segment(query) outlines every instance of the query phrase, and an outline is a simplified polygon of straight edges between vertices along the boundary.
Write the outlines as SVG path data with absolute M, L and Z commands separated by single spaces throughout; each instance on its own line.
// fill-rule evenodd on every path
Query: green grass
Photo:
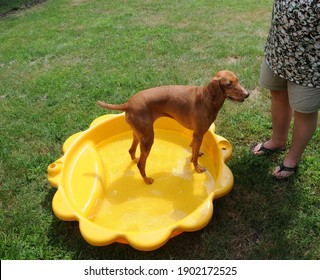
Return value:
M 250 145 L 268 138 L 271 132 L 269 94 L 257 86 L 260 64 L 263 57 L 263 49 L 269 26 L 273 1 L 234 0 L 146 1 L 125 1 L 49 0 L 28 10 L 20 11 L 0 19 L 0 136 L 0 259 L 287 259 L 320 259 L 320 174 L 319 145 L 320 133 L 318 129 L 305 153 L 297 177 L 286 182 L 275 182 L 269 174 L 283 157 L 284 153 L 267 158 L 254 157 L 248 152 Z M 92 120 L 104 113 L 94 103 L 99 99 L 122 103 L 130 96 L 142 89 L 165 84 L 205 84 L 216 71 L 225 68 L 235 71 L 243 83 L 252 93 L 250 98 L 240 105 L 227 101 L 216 120 L 217 133 L 228 139 L 233 146 L 233 157 L 228 164 L 235 177 L 234 188 L 228 195 L 214 202 L 215 210 L 211 223 L 201 231 L 181 234 L 156 251 L 148 252 L 137 251 L 126 245 L 114 244 L 103 247 L 94 247 L 86 243 L 81 236 L 76 222 L 64 222 L 57 219 L 52 212 L 51 202 L 56 190 L 49 185 L 46 172 L 47 166 L 61 156 L 62 143 L 73 133 L 87 129 Z
M 26 8 L 41 2 L 46 1 L 44 0 L 1 0 L 0 3 L 0 17 L 2 13 L 2 15 L 4 15 L 12 11 L 14 11 L 22 8 Z

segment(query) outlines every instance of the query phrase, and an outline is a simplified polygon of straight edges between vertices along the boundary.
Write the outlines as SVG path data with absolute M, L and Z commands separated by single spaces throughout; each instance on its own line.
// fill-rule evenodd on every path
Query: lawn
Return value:
M 46 0 L 1 0 L 0 5 L 0 16 L 2 15 L 4 16 L 9 13 L 20 9 L 25 9 L 42 2 Z
M 49 0 L 27 9 L 19 10 L 0 19 L 0 207 L 0 259 L 320 259 L 320 130 L 318 129 L 305 153 L 296 177 L 284 182 L 277 182 L 269 174 L 281 160 L 285 152 L 268 157 L 253 157 L 249 151 L 251 145 L 268 138 L 271 132 L 270 115 L 270 98 L 268 92 L 258 87 L 258 75 L 271 16 L 272 0 L 257 1 L 253 0 L 183 0 L 179 1 L 99 0 Z M 226 196 L 214 201 L 214 214 L 210 224 L 200 231 L 182 234 L 170 240 L 160 249 L 150 252 L 140 252 L 127 245 L 116 244 L 97 248 L 86 243 L 79 232 L 78 223 L 60 221 L 52 211 L 51 203 L 56 190 L 47 181 L 47 166 L 62 155 L 61 148 L 65 140 L 74 133 L 87 129 L 92 120 L 105 113 L 94 104 L 101 99 L 116 103 L 122 102 L 141 89 L 168 84 L 204 85 L 220 69 L 231 69 L 239 76 L 242 84 L 251 91 L 251 95 L 242 105 L 226 101 L 216 120 L 216 132 L 229 140 L 233 147 L 233 158 L 227 163 L 234 175 L 234 189 Z

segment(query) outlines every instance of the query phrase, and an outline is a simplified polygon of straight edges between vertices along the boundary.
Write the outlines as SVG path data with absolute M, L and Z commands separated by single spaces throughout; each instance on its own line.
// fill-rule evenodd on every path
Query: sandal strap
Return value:
M 251 150 L 252 152 L 255 148 L 256 147 L 259 145 L 260 145 L 260 148 L 255 152 L 264 152 L 260 155 L 268 155 L 273 153 L 277 151 L 279 149 L 270 149 L 265 147 L 265 142 L 263 143 L 259 143 L 255 145 L 254 144 L 251 148 Z
M 273 153 L 275 150 L 267 148 L 263 145 L 265 145 L 265 143 L 262 143 L 258 151 L 259 153 L 261 151 L 267 153 Z
M 279 169 L 278 173 L 282 171 L 292 172 L 295 173 L 297 169 L 297 167 L 288 167 L 283 164 L 282 162 L 279 166 L 280 169 Z

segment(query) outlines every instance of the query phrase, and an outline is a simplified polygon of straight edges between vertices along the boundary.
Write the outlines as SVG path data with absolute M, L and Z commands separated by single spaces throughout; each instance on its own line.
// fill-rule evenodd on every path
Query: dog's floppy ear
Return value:
M 207 87 L 208 91 L 208 96 L 211 100 L 212 103 L 216 104 L 220 104 L 223 103 L 226 98 L 224 91 L 223 91 L 221 83 L 222 77 L 216 76 L 212 78 Z M 218 106 L 220 105 L 216 105 Z
M 222 78 L 220 77 L 214 76 L 210 82 L 209 82 L 208 86 L 209 92 L 219 94 L 219 92 L 222 96 L 224 94 L 222 89 L 221 86 L 220 82 Z

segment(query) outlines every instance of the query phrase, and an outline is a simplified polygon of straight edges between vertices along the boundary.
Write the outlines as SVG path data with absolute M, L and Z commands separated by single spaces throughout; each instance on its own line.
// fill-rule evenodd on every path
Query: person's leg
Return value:
M 282 164 L 286 167 L 292 168 L 296 167 L 298 163 L 301 159 L 304 151 L 306 147 L 313 135 L 317 127 L 318 112 L 309 113 L 305 113 L 295 112 L 294 115 L 294 125 L 292 139 L 292 143 L 288 152 Z M 273 175 L 279 178 L 284 177 L 288 177 L 294 171 L 288 171 L 286 170 L 280 171 L 280 167 L 277 167 L 274 172 Z
M 266 148 L 270 150 L 275 150 L 280 149 L 285 147 L 287 143 L 289 130 L 292 117 L 292 109 L 289 104 L 288 93 L 286 90 L 271 90 L 271 103 L 272 125 L 272 136 L 267 142 L 256 145 L 253 150 L 253 153 L 257 155 L 265 153 L 261 149 L 262 144 Z
M 318 113 L 320 106 L 320 88 L 307 87 L 290 82 L 288 82 L 288 89 L 289 103 L 294 109 L 294 123 L 291 146 L 281 165 L 276 168 L 273 174 L 277 179 L 285 178 L 293 174 L 298 163 L 302 158 L 304 152 L 317 127 Z
M 270 68 L 266 61 L 264 60 L 261 66 L 259 82 L 260 86 L 264 88 L 269 89 L 271 93 L 271 104 L 272 126 L 272 136 L 267 142 L 263 143 L 259 143 L 252 147 L 251 149 L 254 154 L 260 155 L 280 149 L 286 146 L 287 142 L 289 129 L 292 117 L 292 110 L 289 104 L 288 90 L 288 84 L 286 80 L 276 75 Z

